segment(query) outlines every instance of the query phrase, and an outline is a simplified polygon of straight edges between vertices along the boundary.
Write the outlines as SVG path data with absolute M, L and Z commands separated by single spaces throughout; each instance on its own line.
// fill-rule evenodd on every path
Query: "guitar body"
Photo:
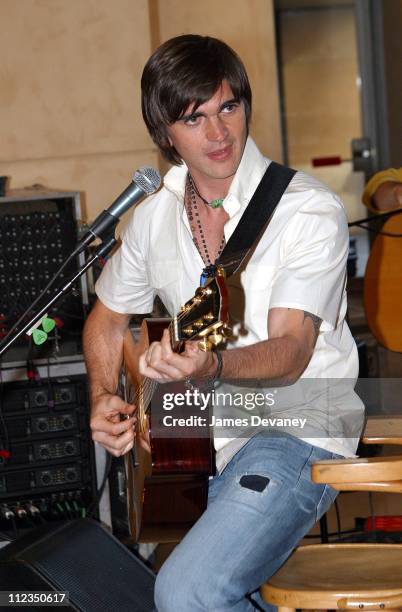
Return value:
M 369 327 L 380 344 L 392 351 L 402 352 L 402 268 L 401 264 L 402 258 L 402 238 L 379 235 L 374 241 L 366 268 L 364 284 L 364 306 Z M 382 231 L 398 234 L 402 234 L 402 214 L 391 217 L 384 225 Z
M 170 319 L 144 319 L 139 340 L 136 344 L 129 330 L 124 338 L 124 356 L 126 383 L 126 389 L 132 389 L 126 400 L 136 402 L 138 424 L 137 439 L 134 450 L 125 456 L 127 483 L 128 513 L 131 534 L 136 541 L 147 542 L 167 542 L 180 540 L 204 511 L 207 503 L 209 477 L 214 471 L 213 449 L 209 429 L 203 428 L 202 436 L 188 437 L 173 437 L 152 436 L 152 412 L 161 412 L 160 406 L 156 405 L 160 399 L 160 393 L 153 394 L 146 413 L 140 402 L 148 403 L 143 392 L 137 394 L 144 382 L 138 370 L 139 357 L 151 342 L 160 340 L 163 331 L 170 323 Z M 159 385 L 163 392 L 180 393 L 185 392 L 183 382 Z M 140 444 L 138 439 L 141 435 L 148 440 L 151 452 Z

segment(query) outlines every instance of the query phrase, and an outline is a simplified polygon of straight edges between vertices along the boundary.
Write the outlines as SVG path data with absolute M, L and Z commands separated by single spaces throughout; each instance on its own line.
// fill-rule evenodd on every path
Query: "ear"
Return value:
M 165 139 L 169 146 L 174 148 L 174 133 L 172 138 L 171 134 L 171 127 L 169 124 L 165 124 L 164 127 L 164 133 Z

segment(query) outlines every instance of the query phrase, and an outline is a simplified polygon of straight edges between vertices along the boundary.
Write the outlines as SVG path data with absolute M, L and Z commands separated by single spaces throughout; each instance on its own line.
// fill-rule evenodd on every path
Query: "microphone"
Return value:
M 142 167 L 135 172 L 132 182 L 118 197 L 114 202 L 97 217 L 89 227 L 88 230 L 80 240 L 75 250 L 74 254 L 80 253 L 96 238 L 101 238 L 116 226 L 121 216 L 134 205 L 140 202 L 146 196 L 150 195 L 159 189 L 161 182 L 160 174 L 154 169 L 150 167 Z

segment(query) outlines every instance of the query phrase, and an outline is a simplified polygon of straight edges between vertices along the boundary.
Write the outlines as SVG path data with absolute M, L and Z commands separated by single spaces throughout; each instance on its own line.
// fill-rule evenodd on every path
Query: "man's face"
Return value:
M 243 152 L 247 136 L 247 130 L 244 103 L 235 100 L 229 83 L 224 80 L 221 86 L 209 100 L 200 106 L 192 113 L 192 104 L 186 111 L 183 117 L 167 128 L 167 132 L 170 144 L 175 148 L 187 166 L 198 187 L 202 190 L 202 185 L 216 179 L 228 180 L 229 185 L 239 165 Z

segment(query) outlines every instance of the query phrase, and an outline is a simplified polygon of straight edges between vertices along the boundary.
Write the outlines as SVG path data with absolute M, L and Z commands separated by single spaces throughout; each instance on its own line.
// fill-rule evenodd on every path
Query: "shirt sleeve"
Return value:
M 96 294 L 103 304 L 115 312 L 131 314 L 143 314 L 152 312 L 155 294 L 154 289 L 150 286 L 145 262 L 141 250 L 140 241 L 135 229 L 135 223 L 129 225 L 123 234 L 121 246 L 107 262 L 95 286 Z
M 374 212 L 385 212 L 383 211 L 378 211 L 378 209 L 373 206 L 371 201 L 372 197 L 380 185 L 385 182 L 390 181 L 398 182 L 402 182 L 402 168 L 397 169 L 391 168 L 379 172 L 374 175 L 368 182 L 364 190 L 362 197 L 363 204 L 370 210 Z
M 282 246 L 281 264 L 273 284 L 269 308 L 278 307 L 296 308 L 310 312 L 323 320 L 321 331 L 330 331 L 335 329 L 344 298 L 346 275 L 346 267 L 349 243 L 346 215 L 341 204 L 335 200 L 328 206 L 324 204 L 318 207 L 312 206 L 299 210 L 294 216 L 285 233 Z

